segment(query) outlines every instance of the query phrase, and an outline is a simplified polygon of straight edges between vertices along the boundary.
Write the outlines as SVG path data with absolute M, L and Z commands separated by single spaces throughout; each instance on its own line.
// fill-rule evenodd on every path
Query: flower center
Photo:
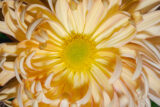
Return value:
M 65 40 L 68 42 L 64 45 L 64 51 L 63 53 L 64 59 L 68 67 L 69 66 L 71 68 L 75 69 L 79 68 L 83 68 L 81 69 L 88 67 L 86 66 L 90 65 L 91 60 L 93 60 L 94 56 L 95 47 L 94 46 L 92 42 L 86 39 L 79 37 L 75 37 L 77 38 L 73 38 L 69 40 Z M 85 66 L 87 67 L 84 67 Z
M 84 62 L 85 58 L 86 60 L 86 56 L 87 58 L 89 54 L 89 44 L 82 40 L 76 40 L 74 41 L 67 46 L 65 50 L 65 55 L 67 59 L 69 62 L 74 64 L 74 63 L 78 64 L 76 63 L 80 63 Z

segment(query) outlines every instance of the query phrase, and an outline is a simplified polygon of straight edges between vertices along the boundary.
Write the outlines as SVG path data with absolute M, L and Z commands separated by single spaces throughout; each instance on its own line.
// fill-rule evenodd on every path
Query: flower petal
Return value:
M 68 24 L 67 13 L 69 7 L 67 1 L 68 0 L 57 0 L 56 5 L 56 9 L 55 7 L 56 11 L 56 15 L 57 17 L 65 27 L 69 33 L 70 31 Z
M 103 10 L 104 8 L 101 0 L 96 0 L 93 4 L 86 17 L 86 21 L 85 25 L 84 34 L 91 34 L 95 28 L 96 28 L 99 23 L 100 20 L 99 20 L 103 12 Z
M 5 22 L 1 21 L 0 22 L 0 32 L 10 35 L 14 36 L 12 35 L 14 35 L 9 29 Z
M 156 11 L 143 15 L 143 21 L 138 24 L 137 25 L 137 30 L 140 31 L 144 30 L 160 22 L 160 11 L 158 11 L 160 10 Z
M 137 5 L 135 10 L 141 10 L 143 12 L 147 12 L 148 11 L 160 3 L 160 0 L 140 0 L 139 4 L 138 2 L 138 7 Z

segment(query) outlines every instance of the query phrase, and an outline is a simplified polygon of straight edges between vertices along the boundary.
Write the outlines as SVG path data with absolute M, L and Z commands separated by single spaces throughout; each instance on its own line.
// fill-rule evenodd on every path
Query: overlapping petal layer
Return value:
M 160 69 L 160 46 L 158 30 L 160 29 L 160 14 L 159 10 L 155 10 L 154 7 L 160 4 L 159 0 L 106 0 L 58 0 L 56 1 L 48 0 L 48 4 L 38 0 L 34 1 L 30 0 L 17 0 L 15 1 L 5 0 L 2 5 L 5 22 L 0 22 L 4 26 L 0 26 L 0 31 L 8 34 L 14 37 L 18 42 L 14 44 L 1 44 L 0 50 L 2 59 L 0 63 L 2 70 L 0 77 L 4 77 L 0 80 L 0 85 L 3 85 L 15 76 L 20 83 L 17 97 L 13 102 L 13 106 L 28 107 L 32 106 L 36 107 L 58 106 L 63 107 L 73 106 L 77 107 L 81 106 L 90 107 L 90 106 L 97 107 L 123 107 L 127 106 L 132 107 L 140 106 L 141 107 L 145 106 L 150 107 L 150 98 L 159 105 L 160 92 L 160 88 L 158 84 L 160 81 L 159 75 Z M 7 79 L 3 79 L 7 75 Z

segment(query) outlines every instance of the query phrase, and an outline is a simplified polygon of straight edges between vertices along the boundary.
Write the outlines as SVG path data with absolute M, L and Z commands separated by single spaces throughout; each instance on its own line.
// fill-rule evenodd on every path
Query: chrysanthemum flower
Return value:
M 3 85 L 15 76 L 19 82 L 19 86 L 16 99 L 13 102 L 13 106 L 26 107 L 70 107 L 132 107 L 150 107 L 150 99 L 160 105 L 160 36 L 160 11 L 157 9 L 160 3 L 160 0 L 50 0 L 46 1 L 34 0 L 4 0 L 1 4 L 5 21 L 0 21 L 0 31 L 9 35 L 18 40 L 14 43 L 4 43 L 0 45 L 1 61 L 0 85 Z

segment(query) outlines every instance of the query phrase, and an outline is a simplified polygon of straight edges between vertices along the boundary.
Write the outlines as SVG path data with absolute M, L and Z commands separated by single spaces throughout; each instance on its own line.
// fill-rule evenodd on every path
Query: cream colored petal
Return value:
M 133 76 L 133 80 L 136 80 L 140 75 L 142 71 L 142 64 L 143 66 L 142 61 L 142 57 L 140 53 L 137 53 L 136 60 L 136 65 L 137 63 L 136 68 Z
M 159 10 L 157 11 L 153 11 L 155 12 L 148 13 L 144 15 L 143 16 L 143 21 L 141 23 L 137 24 L 137 25 L 136 28 L 137 26 L 137 31 L 141 31 L 145 30 L 154 25 L 159 23 L 160 21 L 160 11 Z
M 48 0 L 48 5 L 49 3 L 50 8 L 52 11 L 53 12 L 54 12 L 53 1 L 54 0 Z
M 2 43 L 4 44 L 0 44 L 0 52 L 1 54 L 5 54 L 9 55 L 7 54 L 16 55 L 17 47 L 15 44 L 8 44 L 10 43 L 6 44 Z
M 116 33 L 117 37 L 114 35 L 115 37 L 112 38 L 111 36 L 110 40 L 107 41 L 109 41 L 108 44 L 109 47 L 117 47 L 118 48 L 128 43 L 135 37 L 136 31 L 135 27 L 131 25 L 125 28 L 125 32 L 122 31 L 118 32 L 119 34 L 118 36 Z
M 43 18 L 40 18 L 38 19 L 31 24 L 28 28 L 26 33 L 26 37 L 29 41 L 30 40 L 33 32 L 36 28 L 43 20 Z
M 160 36 L 159 32 L 160 30 L 160 23 L 157 24 L 148 28 L 144 30 L 144 34 L 145 33 L 151 37 L 156 36 Z M 142 31 L 142 33 L 143 33 L 143 32 Z
M 160 101 L 159 103 L 160 97 L 158 97 L 150 93 L 149 96 L 150 99 L 160 106 Z
M 74 18 L 74 17 L 73 13 L 71 9 L 68 9 L 68 20 L 69 26 L 71 30 L 72 31 L 76 33 L 78 33 L 77 30 L 78 32 L 77 28 L 75 20 L 76 21 Z
M 95 102 L 98 103 L 101 99 L 100 92 L 99 88 L 101 87 L 98 87 L 98 83 L 97 85 L 94 79 L 93 81 L 91 78 L 91 94 Z
M 119 47 L 120 55 L 124 57 L 135 58 L 136 56 L 136 51 L 130 48 L 124 46 L 120 48 Z
M 9 29 L 5 22 L 1 21 L 0 22 L 0 32 L 10 35 L 14 36 L 12 35 L 14 35 Z
M 60 104 L 60 107 L 69 107 L 69 101 L 65 99 L 63 99 Z
M 149 87 L 157 93 L 159 93 L 160 89 L 160 86 L 156 84 L 159 84 L 160 80 L 160 79 L 156 73 L 154 72 L 156 71 L 154 71 L 150 68 L 146 66 L 144 68 L 147 73 L 148 80 L 149 84 Z
M 8 61 L 7 61 L 3 63 L 1 67 L 4 71 L 10 71 L 14 72 L 14 62 Z
M 137 5 L 135 10 L 141 10 L 143 12 L 147 12 L 148 11 L 160 3 L 160 0 L 140 0 L 139 4 Z
M 160 60 L 160 53 L 159 49 L 156 48 L 154 44 L 146 40 L 143 40 L 143 42 L 145 45 L 146 46 L 155 54 L 155 57 L 157 57 L 157 60 Z
M 149 38 L 153 36 L 144 31 L 141 32 L 137 33 L 135 37 L 135 38 L 143 40 Z
M 113 16 L 106 21 L 98 28 L 94 34 L 93 33 L 92 39 L 95 39 L 96 42 L 98 42 L 104 39 L 105 38 L 106 38 L 112 34 L 116 29 L 119 29 L 123 26 L 127 24 L 128 24 L 128 22 L 129 18 L 126 16 L 122 14 L 117 14 Z
M 18 103 L 20 107 L 24 107 L 23 104 L 23 98 L 22 100 L 23 96 L 22 98 L 23 94 L 22 96 L 23 87 L 21 86 L 19 86 L 17 94 L 17 97 Z
M 17 22 L 20 29 L 25 33 L 26 32 L 26 28 L 28 28 L 24 25 L 25 24 L 20 21 L 20 11 L 19 13 L 20 8 L 22 8 L 23 3 L 21 1 L 19 4 L 18 2 L 14 13 L 16 17 Z
M 73 85 L 74 83 L 73 88 L 79 88 L 81 84 L 80 73 L 78 72 L 76 72 L 73 77 L 73 82 L 74 80 Z
M 154 53 L 156 52 L 158 55 L 157 49 L 151 44 L 148 42 L 146 42 L 148 46 L 142 42 L 143 41 L 136 41 L 132 40 L 132 43 L 135 43 L 133 44 L 131 44 L 126 47 L 128 47 L 137 51 L 142 52 L 140 53 L 144 55 L 144 58 L 145 56 L 148 60 L 149 59 L 153 61 L 158 61 L 159 60 L 159 56 L 158 58 L 159 54 L 158 56 Z M 154 49 L 150 48 L 151 47 L 154 47 L 152 48 Z M 148 45 L 149 46 L 150 46 L 149 48 Z
M 135 33 L 135 27 L 132 25 L 128 25 L 128 26 L 121 29 L 110 37 L 110 38 L 107 39 L 98 44 L 97 46 L 98 50 L 100 48 L 115 47 L 120 47 L 127 43 L 128 42 L 134 37 Z
M 0 101 L 3 101 L 10 98 L 16 97 L 16 94 L 18 83 L 16 79 L 11 79 L 13 80 L 6 85 L 4 86 L 3 87 L 0 92 Z
M 45 82 L 45 87 L 49 89 L 50 88 L 52 87 L 50 86 L 54 73 L 51 73 L 47 78 Z M 35 89 L 31 89 L 33 90 Z M 34 91 L 32 91 L 32 92 L 33 92 Z
M 113 0 L 115 1 L 111 0 L 105 0 L 107 1 L 103 0 L 102 0 L 104 7 L 104 12 L 101 14 L 103 14 L 99 20 L 103 21 L 101 23 L 102 25 L 104 21 L 105 21 L 110 17 L 118 13 L 116 12 L 119 11 L 119 10 L 122 0 Z
M 130 92 L 123 82 L 120 80 L 119 82 L 121 86 L 121 90 L 122 89 L 124 94 L 128 97 L 129 101 L 128 107 L 135 107 L 135 102 L 134 102 L 132 94 Z
M 121 58 L 118 56 L 116 56 L 116 63 L 113 74 L 112 75 L 110 79 L 109 78 L 109 83 L 112 84 L 117 80 L 120 78 L 121 73 L 122 69 L 122 65 Z
M 111 101 L 111 99 L 107 92 L 103 91 L 103 95 L 104 103 L 104 107 L 107 107 Z
M 137 85 L 136 81 L 132 79 L 133 76 L 133 72 L 132 74 L 133 71 L 130 71 L 132 70 L 125 67 L 123 67 L 123 70 L 121 74 L 122 79 L 129 85 L 132 90 L 133 88 L 135 92 L 137 90 L 135 90 Z
M 122 1 L 123 0 L 113 0 L 115 1 L 111 0 L 107 0 L 109 1 L 109 5 L 111 5 L 111 7 L 116 4 L 119 5 L 121 5 Z
M 5 22 L 8 27 L 10 30 L 9 31 L 13 32 L 13 33 L 17 31 L 18 28 L 16 27 L 11 18 L 8 12 L 7 11 L 5 18 Z M 12 35 L 15 39 L 15 35 L 13 34 Z
M 15 73 L 12 71 L 3 71 L 1 72 L 0 73 L 0 86 L 1 86 L 5 85 L 8 81 L 15 77 Z
M 46 22 L 48 22 L 48 24 L 52 27 L 51 31 L 52 30 L 51 32 L 56 33 L 55 35 L 59 38 L 63 38 L 68 36 L 68 35 L 64 28 L 58 23 L 54 21 L 47 20 Z M 52 35 L 53 35 L 53 34 L 52 33 Z
M 6 0 L 8 6 L 12 8 L 15 8 L 15 2 L 17 1 L 11 0 Z
M 73 10 L 72 13 L 73 14 L 76 25 L 77 31 L 74 32 L 78 33 L 83 33 L 85 22 L 84 18 L 83 17 L 82 5 L 79 4 L 76 10 Z
M 32 21 L 36 21 L 34 20 L 38 18 L 36 16 L 36 18 L 32 16 L 32 15 L 26 12 L 30 11 L 34 13 L 37 13 L 38 15 L 39 12 L 43 12 L 43 17 L 51 18 L 51 19 L 55 20 L 55 15 L 51 14 L 50 10 L 46 7 L 42 5 L 38 4 L 32 4 L 28 6 L 23 9 L 20 13 L 20 20 L 24 27 L 27 29 L 28 25 L 29 22 L 29 25 L 30 24 L 34 22 Z M 28 22 L 27 24 L 26 22 Z M 33 11 L 34 9 L 34 12 Z
M 56 15 L 61 22 L 67 30 L 69 33 L 70 31 L 68 24 L 68 20 L 67 13 L 69 7 L 67 1 L 68 0 L 57 0 L 56 5 L 56 9 L 55 7 L 56 11 Z
M 96 28 L 100 21 L 99 19 L 100 19 L 103 12 L 104 8 L 103 4 L 101 0 L 96 0 L 93 4 L 91 10 L 89 10 L 87 15 L 86 18 L 86 22 L 84 32 L 84 34 L 89 34 L 93 33 L 94 29 Z
M 112 90 L 112 87 L 109 83 L 109 78 L 105 75 L 101 69 L 99 69 L 95 64 L 94 66 L 93 64 L 92 69 L 90 72 L 93 76 L 99 85 L 100 85 L 106 90 L 109 92 L 113 91 Z
M 81 98 L 81 99 L 76 102 L 78 106 L 81 106 L 82 104 L 86 104 L 89 100 L 91 96 L 91 93 L 90 90 L 91 92 L 90 88 L 89 88 L 84 97 Z
M 119 99 L 117 94 L 114 92 L 114 95 L 112 101 L 108 106 L 109 107 L 120 107 L 119 103 Z

